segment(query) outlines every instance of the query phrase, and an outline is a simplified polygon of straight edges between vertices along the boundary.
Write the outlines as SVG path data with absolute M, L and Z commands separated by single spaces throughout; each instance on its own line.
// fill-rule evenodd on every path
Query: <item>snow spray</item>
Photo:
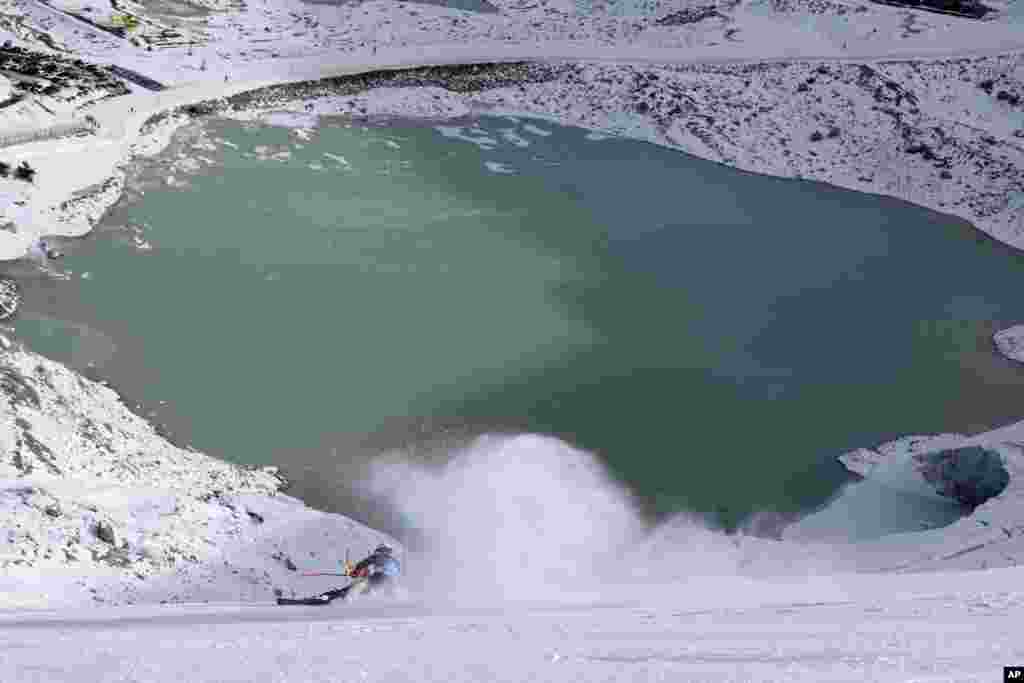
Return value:
M 753 587 L 739 573 L 747 558 L 738 537 L 714 531 L 697 520 L 681 516 L 654 526 L 643 520 L 635 501 L 623 485 L 613 479 L 596 457 L 552 437 L 522 436 L 482 436 L 455 452 L 445 462 L 431 466 L 410 463 L 398 453 L 375 460 L 360 486 L 365 494 L 395 508 L 407 524 L 417 546 L 407 552 L 406 584 L 426 601 L 468 604 L 627 601 L 671 594 L 693 598 L 713 585 L 720 605 L 724 578 L 732 595 Z

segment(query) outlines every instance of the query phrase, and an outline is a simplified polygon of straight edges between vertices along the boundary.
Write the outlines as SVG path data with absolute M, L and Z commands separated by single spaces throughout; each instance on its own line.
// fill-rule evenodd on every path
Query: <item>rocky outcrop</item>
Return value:
M 4 277 L 0 277 L 0 320 L 6 320 L 14 316 L 20 306 L 21 300 L 21 293 L 20 288 L 16 281 L 10 278 Z
M 845 466 L 865 478 L 876 476 L 878 468 L 900 462 L 910 463 L 922 482 L 941 496 L 951 498 L 963 506 L 963 516 L 947 526 L 908 533 L 897 533 L 844 545 L 830 545 L 824 550 L 816 548 L 844 570 L 907 571 L 979 569 L 1014 566 L 1024 562 L 1024 448 L 1017 441 L 1024 433 L 1024 422 L 972 438 L 953 434 L 908 437 L 870 449 L 860 449 L 839 458 Z M 784 532 L 784 539 L 797 540 L 800 532 L 794 533 Z M 807 544 L 808 552 L 814 553 L 816 544 Z
M 196 117 L 230 108 L 236 111 L 252 107 L 268 107 L 306 99 L 354 95 L 381 88 L 442 88 L 455 93 L 467 94 L 511 86 L 552 81 L 565 71 L 564 66 L 525 62 L 486 63 L 374 71 L 353 75 L 271 86 L 238 94 L 224 100 L 206 102 L 186 108 L 185 113 Z
M 661 18 L 657 19 L 654 23 L 661 26 L 677 26 L 695 23 L 711 18 L 727 19 L 724 15 L 720 13 L 714 5 L 706 5 L 706 6 L 687 8 L 669 14 Z
M 977 446 L 970 446 L 931 453 L 913 455 L 913 460 L 919 473 L 941 495 L 952 498 L 962 505 L 974 509 L 1002 493 L 1009 483 L 1009 476 L 999 452 Z
M 1024 362 L 1024 325 L 1016 325 L 998 332 L 993 337 L 994 342 L 999 352 L 1004 356 L 1014 361 Z

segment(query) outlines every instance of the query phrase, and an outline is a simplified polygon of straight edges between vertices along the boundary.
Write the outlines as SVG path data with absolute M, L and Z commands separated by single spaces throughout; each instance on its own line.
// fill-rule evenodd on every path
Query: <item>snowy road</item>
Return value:
M 626 47 L 605 48 L 594 46 L 566 44 L 547 45 L 542 49 L 529 45 L 504 45 L 486 47 L 445 45 L 380 51 L 380 55 L 337 56 L 338 61 L 324 60 L 322 54 L 315 59 L 282 60 L 271 77 L 263 65 L 249 70 L 236 67 L 232 82 L 222 82 L 218 79 L 181 83 L 161 92 L 138 92 L 99 103 L 89 111 L 100 122 L 102 135 L 106 138 L 122 141 L 133 140 L 144 121 L 157 112 L 256 89 L 274 84 L 348 76 L 381 69 L 393 70 L 427 66 L 448 66 L 478 63 L 524 61 L 587 61 L 607 63 L 649 64 L 748 63 L 784 63 L 796 60 L 853 62 L 860 63 L 902 59 L 967 58 L 1024 51 L 1024 40 L 1019 37 L 990 47 L 963 48 L 947 46 L 925 49 L 918 47 L 901 51 L 892 49 L 883 54 L 857 55 L 845 53 L 821 54 L 801 48 L 784 49 L 782 54 L 762 56 L 728 51 L 693 50 Z
M 873 597 L 819 602 L 753 600 L 749 606 L 702 608 L 671 600 L 653 607 L 612 604 L 493 609 L 428 608 L 414 605 L 368 607 L 288 608 L 248 605 L 179 605 L 11 614 L 0 618 L 0 679 L 22 681 L 572 681 L 998 681 L 1004 665 L 1024 663 L 1022 594 L 1011 592 L 965 593 L 955 591 L 909 595 L 875 589 Z M 1004 570 L 994 586 L 1020 575 L 1014 570 Z

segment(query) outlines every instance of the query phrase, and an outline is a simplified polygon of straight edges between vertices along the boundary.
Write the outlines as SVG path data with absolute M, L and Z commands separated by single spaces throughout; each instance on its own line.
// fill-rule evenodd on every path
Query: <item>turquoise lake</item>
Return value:
M 110 382 L 179 442 L 235 462 L 282 465 L 295 482 L 294 492 L 315 505 L 352 513 L 346 482 L 354 467 L 383 449 L 490 431 L 549 433 L 597 454 L 656 516 L 689 509 L 731 527 L 756 510 L 787 516 L 822 505 L 847 478 L 834 456 L 906 434 L 984 430 L 1019 418 L 1024 399 L 1024 371 L 993 353 L 991 332 L 1024 319 L 1024 257 L 986 238 L 961 221 L 905 203 L 817 184 L 748 174 L 638 141 L 599 138 L 582 130 L 526 119 L 482 117 L 437 126 L 390 120 L 373 126 L 326 118 L 308 141 L 286 128 L 214 119 L 182 129 L 166 152 L 140 164 L 125 196 L 87 239 L 61 241 L 68 256 L 50 266 L 64 278 L 23 265 L 11 267 L 25 284 L 26 301 L 15 331 L 35 350 Z M 171 164 L 200 156 L 199 168 L 186 172 Z

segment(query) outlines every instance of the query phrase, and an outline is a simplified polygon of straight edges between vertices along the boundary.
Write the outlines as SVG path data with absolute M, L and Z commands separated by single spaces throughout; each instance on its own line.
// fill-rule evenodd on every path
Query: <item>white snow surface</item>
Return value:
M 299 682 L 358 681 L 476 682 L 563 681 L 930 681 L 986 682 L 1002 680 L 1002 667 L 1024 656 L 1019 636 L 1024 598 L 1017 569 L 921 576 L 837 576 L 822 580 L 750 583 L 725 577 L 697 579 L 651 598 L 570 604 L 504 605 L 487 608 L 444 608 L 407 604 L 286 608 L 230 604 L 68 610 L 57 613 L 11 612 L 0 617 L 0 635 L 5 645 L 0 670 L 6 680 L 30 682 L 196 681 Z

